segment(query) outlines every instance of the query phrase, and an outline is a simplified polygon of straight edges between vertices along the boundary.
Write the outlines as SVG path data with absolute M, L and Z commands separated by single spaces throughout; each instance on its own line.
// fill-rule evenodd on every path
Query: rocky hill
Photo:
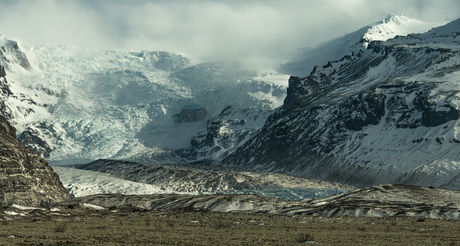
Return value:
M 370 42 L 363 51 L 345 56 L 322 67 L 315 67 L 309 76 L 302 78 L 291 76 L 284 105 L 269 118 L 260 133 L 224 160 L 224 165 L 249 167 L 255 170 L 274 171 L 361 186 L 385 183 L 402 183 L 460 189 L 459 141 L 460 95 L 460 19 L 446 25 L 433 29 L 426 33 L 401 36 L 382 42 Z
M 195 195 L 164 194 L 156 195 L 136 195 L 102 194 L 75 198 L 64 201 L 61 205 L 74 207 L 83 206 L 104 209 L 128 206 L 150 210 L 175 210 L 198 211 L 232 212 L 282 214 L 319 216 L 324 217 L 340 217 L 344 216 L 359 217 L 390 217 L 394 216 L 405 217 L 414 217 L 444 219 L 460 219 L 460 209 L 458 201 L 460 192 L 426 187 L 400 185 L 379 185 L 325 198 L 308 199 L 300 201 L 291 201 L 256 195 L 233 195 L 229 194 Z
M 53 172 L 52 168 L 48 166 L 47 162 L 38 155 L 25 147 L 16 139 L 16 130 L 0 116 L 0 206 L 15 204 L 29 206 L 43 206 L 50 205 L 71 197 L 61 183 L 57 174 Z M 0 83 L 6 83 L 5 73 L 2 73 Z M 0 71 L 4 71 L 2 66 L 0 66 Z

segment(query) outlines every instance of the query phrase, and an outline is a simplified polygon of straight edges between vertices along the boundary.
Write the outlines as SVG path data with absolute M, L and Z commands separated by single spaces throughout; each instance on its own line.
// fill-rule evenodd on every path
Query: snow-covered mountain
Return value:
M 356 32 L 329 42 L 316 48 L 318 52 L 306 53 L 315 64 L 327 64 L 322 67 L 316 66 L 307 78 L 291 77 L 286 91 L 287 77 L 278 73 L 264 72 L 248 69 L 238 62 L 201 62 L 194 58 L 168 52 L 124 51 L 100 51 L 52 45 L 39 46 L 16 42 L 0 36 L 0 61 L 6 75 L 0 70 L 0 113 L 18 129 L 18 138 L 30 148 L 40 153 L 54 164 L 76 164 L 103 158 L 133 160 L 140 162 L 157 163 L 223 162 L 225 166 L 264 171 L 274 171 L 310 178 L 316 178 L 355 185 L 366 185 L 391 182 L 441 186 L 451 188 L 459 187 L 460 168 L 457 164 L 457 124 L 460 108 L 457 96 L 460 61 L 458 20 L 425 33 L 396 36 L 426 30 L 432 25 L 400 16 L 390 16 L 381 23 L 365 27 Z M 119 175 L 120 168 L 112 172 L 99 168 L 95 170 Z M 311 65 L 308 60 L 300 60 L 305 70 Z M 137 182 L 142 176 L 122 176 Z M 202 182 L 213 183 L 208 177 L 200 177 Z M 144 168 L 141 163 L 130 169 Z M 155 186 L 141 189 L 156 190 Z M 288 64 L 285 68 L 296 68 Z
M 460 97 L 460 19 L 421 34 L 411 34 L 384 41 L 374 41 L 367 44 L 367 49 L 345 56 L 322 67 L 316 67 L 306 78 L 290 77 L 288 94 L 281 109 L 271 116 L 259 134 L 247 142 L 224 161 L 225 165 L 250 167 L 255 170 L 276 171 L 306 177 L 310 177 L 362 186 L 383 183 L 402 183 L 460 189 L 459 141 Z
M 356 31 L 320 44 L 314 47 L 304 48 L 299 51 L 290 61 L 280 66 L 279 71 L 286 74 L 302 77 L 307 76 L 315 66 L 322 66 L 326 64 L 330 61 L 338 60 L 346 55 L 350 55 L 354 53 L 358 53 L 366 49 L 369 43 L 373 41 L 385 41 L 398 35 L 404 36 L 413 33 L 423 33 L 434 27 L 446 24 L 438 22 L 425 22 L 400 15 L 389 15 L 383 20 L 363 27 Z
M 28 146 L 41 154 L 53 163 L 80 163 L 102 158 L 112 158 L 133 159 L 159 163 L 195 161 L 205 159 L 218 159 L 248 139 L 261 127 L 272 110 L 281 105 L 286 93 L 287 77 L 279 74 L 261 73 L 247 69 L 237 62 L 199 62 L 195 59 L 168 52 L 102 51 L 52 45 L 37 46 L 19 43 L 0 36 L 0 60 L 6 71 L 7 82 L 3 82 L 1 113 L 18 129 L 19 139 Z
M 198 59 L 168 52 L 126 51 L 103 51 L 53 45 L 32 45 L 11 40 L 0 35 L 0 60 L 5 69 L 7 82 L 2 83 L 1 104 L 1 114 L 18 129 L 18 138 L 26 145 L 48 159 L 52 163 L 83 163 L 102 158 L 129 159 L 143 162 L 166 163 L 179 163 L 199 161 L 219 161 L 256 134 L 264 124 L 268 116 L 284 102 L 288 77 L 274 72 L 264 72 L 248 69 L 238 62 L 202 62 Z M 358 53 L 366 48 L 370 41 L 387 39 L 393 36 L 422 31 L 433 25 L 401 16 L 391 15 L 383 21 L 363 28 L 351 34 L 325 43 L 299 56 L 309 59 L 300 59 L 299 64 L 306 70 L 313 64 L 322 64 L 330 60 L 338 59 L 347 54 Z M 294 72 L 296 65 L 284 65 L 288 72 Z

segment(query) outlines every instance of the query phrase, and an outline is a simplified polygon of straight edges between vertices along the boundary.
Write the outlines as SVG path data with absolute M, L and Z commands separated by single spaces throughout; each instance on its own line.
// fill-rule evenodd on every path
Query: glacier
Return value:
M 285 96 L 286 83 L 282 84 L 279 80 L 286 81 L 287 77 L 279 74 L 261 73 L 246 69 L 239 62 L 198 62 L 197 59 L 167 52 L 125 51 L 102 51 L 63 46 L 49 45 L 36 46 L 27 44 L 19 44 L 16 49 L 31 64 L 27 67 L 20 66 L 18 59 L 9 59 L 6 64 L 7 76 L 12 95 L 4 95 L 6 106 L 2 113 L 9 114 L 8 120 L 18 129 L 19 139 L 29 147 L 40 153 L 49 161 L 56 164 L 84 163 L 101 158 L 132 159 L 156 162 L 185 162 L 209 158 L 210 154 L 202 150 L 199 157 L 189 158 L 182 149 L 191 149 L 192 138 L 206 133 L 209 120 L 236 120 L 244 121 L 244 126 L 240 127 L 248 130 L 249 136 L 261 127 L 272 110 L 280 106 Z M 204 114 L 201 118 L 176 120 L 186 110 L 193 113 L 201 109 Z M 237 146 L 241 143 L 233 140 L 233 145 L 224 147 L 219 151 L 213 151 L 212 155 L 217 156 Z M 219 117 L 222 110 L 230 107 L 225 118 Z M 10 41 L 2 36 L 3 43 L 7 46 Z M 226 130 L 232 132 L 231 125 Z M 13 52 L 2 52 L 9 55 Z M 247 117 L 250 112 L 253 116 Z

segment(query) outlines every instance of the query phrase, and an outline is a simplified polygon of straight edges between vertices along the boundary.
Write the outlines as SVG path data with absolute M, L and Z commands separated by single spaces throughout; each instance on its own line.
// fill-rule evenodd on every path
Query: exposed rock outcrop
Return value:
M 1 115 L 8 119 L 12 118 L 11 110 L 10 109 L 5 103 L 6 98 L 7 98 L 12 95 L 6 76 L 5 65 L 4 67 L 1 63 L 0 66 L 0 115 Z
M 205 118 L 207 114 L 207 110 L 204 108 L 191 108 L 189 109 L 182 109 L 180 113 L 173 115 L 173 122 L 177 124 L 184 123 L 195 122 L 201 120 Z
M 51 153 L 52 149 L 46 141 L 39 137 L 39 132 L 34 129 L 28 129 L 19 134 L 18 136 L 18 140 L 28 148 L 44 157 L 44 158 L 48 158 L 50 153 Z
M 5 121 L 3 117 L 0 117 L 0 206 L 5 206 L 15 204 L 26 206 L 47 206 L 62 201 L 71 197 L 61 183 L 58 176 L 47 163 L 47 162 L 38 155 L 25 147 L 16 139 L 15 129 Z

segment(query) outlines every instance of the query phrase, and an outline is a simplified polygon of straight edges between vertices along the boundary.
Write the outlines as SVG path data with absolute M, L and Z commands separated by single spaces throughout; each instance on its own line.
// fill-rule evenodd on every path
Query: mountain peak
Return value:
M 400 26 L 401 22 L 406 22 L 411 19 L 405 16 L 401 15 L 390 14 L 384 19 L 382 24 L 390 23 L 394 23 Z
M 412 33 L 420 33 L 428 31 L 430 28 L 446 23 L 431 23 L 425 22 L 415 19 L 410 18 L 402 15 L 396 15 L 390 14 L 383 20 L 370 25 L 369 26 L 366 31 L 363 35 L 363 40 L 365 40 L 364 47 L 367 47 L 367 44 L 372 41 L 385 41 L 389 39 L 393 38 L 398 35 L 405 36 Z
M 363 27 L 356 31 L 318 45 L 312 48 L 306 49 L 295 57 L 289 62 L 281 66 L 279 70 L 283 73 L 302 77 L 307 76 L 315 65 L 323 66 L 329 61 L 338 60 L 344 56 L 359 52 L 367 48 L 368 44 L 373 41 L 386 41 L 398 35 L 405 36 L 412 33 L 422 33 L 427 31 L 436 26 L 444 25 L 445 23 L 424 22 L 401 15 L 390 14 L 384 19 L 369 25 Z

